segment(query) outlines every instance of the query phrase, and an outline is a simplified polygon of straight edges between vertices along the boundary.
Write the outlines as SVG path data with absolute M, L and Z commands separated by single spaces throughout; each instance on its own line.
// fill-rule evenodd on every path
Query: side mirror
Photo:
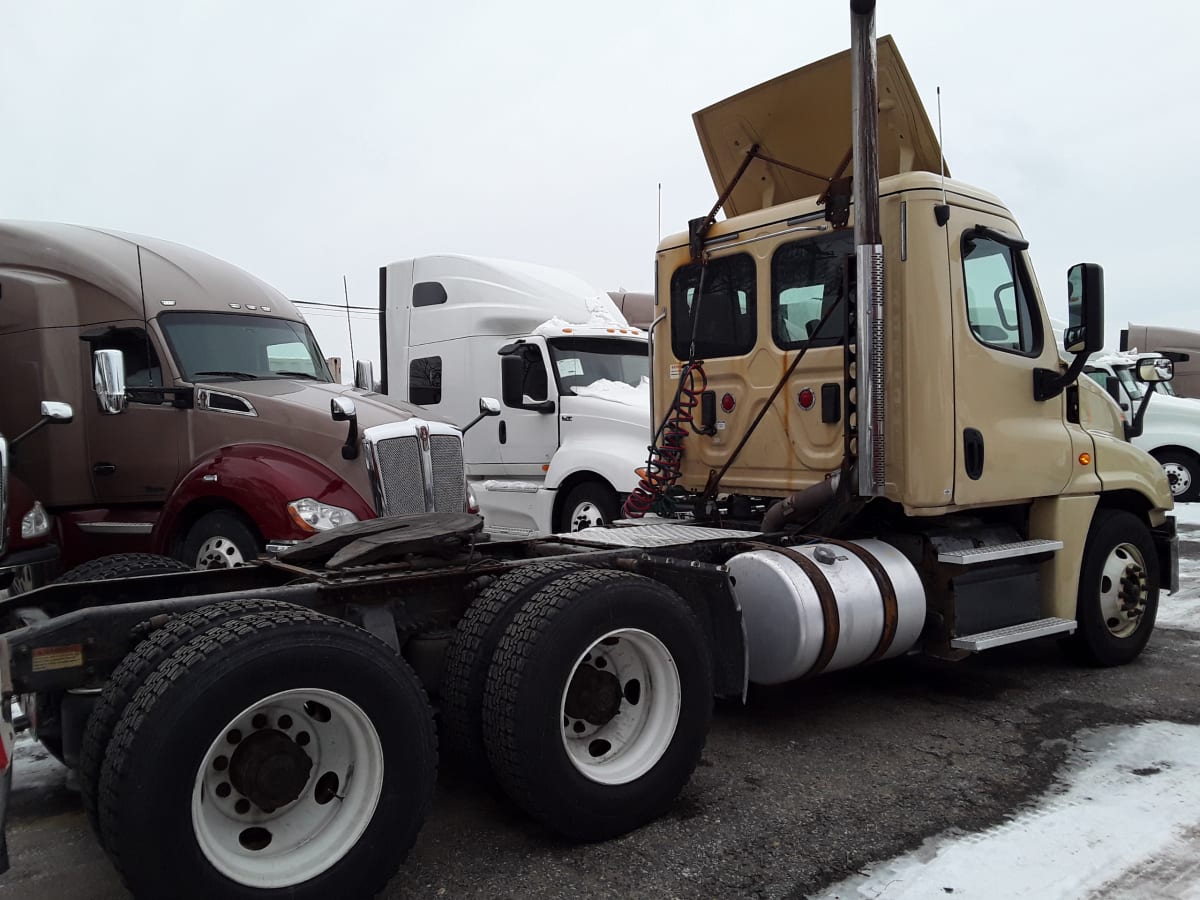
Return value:
M 1138 381 L 1149 384 L 1172 381 L 1174 376 L 1174 364 L 1172 360 L 1162 356 L 1147 356 L 1138 359 L 1136 365 L 1136 377 Z
M 113 349 L 96 350 L 93 355 L 94 361 L 94 388 L 100 410 L 103 414 L 113 415 L 125 412 L 128 402 L 126 391 L 124 361 L 122 351 Z
M 354 383 L 356 387 L 364 390 L 371 391 L 375 390 L 375 382 L 372 362 L 368 360 L 357 360 L 355 364 L 355 376 Z
M 1068 300 L 1069 322 L 1064 332 L 1064 348 L 1069 354 L 1091 354 L 1103 348 L 1104 311 L 1103 306 L 1103 271 L 1100 265 L 1089 263 L 1082 263 L 1071 267 L 1068 272 Z
M 354 460 L 358 454 L 358 434 L 356 408 L 353 399 L 343 396 L 331 398 L 330 404 L 332 420 L 336 422 L 341 421 L 349 421 L 349 427 L 345 443 L 341 449 L 342 458 L 346 460 Z
M 473 420 L 461 427 L 461 431 L 465 434 L 471 428 L 484 418 L 500 415 L 501 411 L 500 403 L 496 399 L 482 396 L 479 400 L 479 413 Z
M 523 391 L 526 369 L 526 360 L 520 353 L 509 353 L 501 356 L 501 385 L 504 404 L 509 407 L 546 413 L 552 413 L 555 409 L 554 401 L 548 400 L 527 402 Z

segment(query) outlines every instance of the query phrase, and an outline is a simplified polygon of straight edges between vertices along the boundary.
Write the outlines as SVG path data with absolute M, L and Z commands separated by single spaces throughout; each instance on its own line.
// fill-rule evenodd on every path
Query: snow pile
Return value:
M 534 333 L 546 336 L 560 336 L 564 328 L 630 328 L 627 321 L 611 299 L 606 296 L 597 296 L 582 299 L 589 318 L 583 322 L 572 322 L 557 316 L 552 317 L 534 329 Z
M 1200 895 L 1200 726 L 1151 721 L 1134 727 L 1116 726 L 1085 733 L 1061 782 L 1034 806 L 1002 824 L 976 835 L 949 834 L 932 839 L 915 851 L 832 887 L 818 900 L 844 900 L 867 897 L 894 900 L 953 896 L 954 900 L 1037 898 L 1182 898 Z
M 636 387 L 624 382 L 602 379 L 587 385 L 574 386 L 573 391 L 576 396 L 598 398 L 621 404 L 648 409 L 650 404 L 650 386 L 649 379 L 643 376 Z

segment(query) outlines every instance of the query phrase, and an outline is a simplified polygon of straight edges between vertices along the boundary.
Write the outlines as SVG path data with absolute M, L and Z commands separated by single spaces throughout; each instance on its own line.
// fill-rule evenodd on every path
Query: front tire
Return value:
M 189 530 L 182 546 L 181 560 L 196 569 L 229 568 L 249 563 L 263 551 L 263 545 L 253 528 L 237 513 L 226 510 L 216 510 L 206 514 L 196 521 Z
M 615 491 L 606 484 L 596 481 L 588 481 L 575 486 L 568 492 L 561 506 L 556 527 L 557 533 L 567 533 L 610 523 L 617 518 L 620 505 L 619 499 Z
M 339 896 L 368 897 L 380 890 L 404 860 L 431 804 L 436 772 L 436 741 L 429 703 L 415 674 L 390 647 L 359 628 L 305 609 L 247 615 L 192 638 L 157 667 L 123 713 L 107 752 L 101 778 L 101 827 L 114 862 L 135 896 L 192 898 L 284 896 L 306 900 Z
M 1084 551 L 1076 610 L 1077 630 L 1068 643 L 1071 650 L 1087 664 L 1106 667 L 1129 663 L 1142 652 L 1153 630 L 1158 606 L 1160 581 L 1157 556 L 1147 525 L 1135 515 L 1122 510 L 1098 509 L 1093 518 Z
M 554 831 L 579 840 L 598 841 L 624 834 L 663 814 L 673 803 L 698 763 L 712 715 L 713 685 L 709 648 L 694 614 L 676 593 L 649 578 L 608 570 L 585 570 L 562 575 L 544 587 L 515 615 L 497 649 L 486 685 L 483 713 L 484 742 L 494 772 L 511 799 Z
M 1159 462 L 1167 476 L 1173 498 L 1177 502 L 1193 502 L 1200 498 L 1200 462 L 1195 455 L 1185 451 L 1169 450 L 1155 451 L 1154 456 Z

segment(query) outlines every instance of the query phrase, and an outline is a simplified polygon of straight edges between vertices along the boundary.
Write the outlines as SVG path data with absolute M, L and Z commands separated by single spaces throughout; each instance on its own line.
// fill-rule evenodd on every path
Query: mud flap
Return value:
M 1163 524 L 1151 529 L 1152 539 L 1158 556 L 1161 588 L 1172 595 L 1179 591 L 1179 555 L 1178 536 L 1176 532 L 1176 519 L 1172 516 L 1168 516 Z

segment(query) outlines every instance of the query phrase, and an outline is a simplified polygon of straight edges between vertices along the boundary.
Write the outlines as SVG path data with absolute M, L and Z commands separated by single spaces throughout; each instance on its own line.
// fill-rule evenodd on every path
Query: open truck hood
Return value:
M 807 175 L 755 158 L 723 206 L 727 218 L 789 201 L 821 194 L 851 149 L 852 131 L 851 53 L 846 50 L 746 90 L 695 113 L 693 117 L 704 154 L 718 195 L 727 188 L 751 147 L 758 143 L 761 154 L 816 174 Z M 920 98 L 891 36 L 878 39 L 879 125 L 879 174 L 881 178 L 909 171 L 940 172 L 939 143 Z M 843 174 L 852 175 L 852 162 Z

